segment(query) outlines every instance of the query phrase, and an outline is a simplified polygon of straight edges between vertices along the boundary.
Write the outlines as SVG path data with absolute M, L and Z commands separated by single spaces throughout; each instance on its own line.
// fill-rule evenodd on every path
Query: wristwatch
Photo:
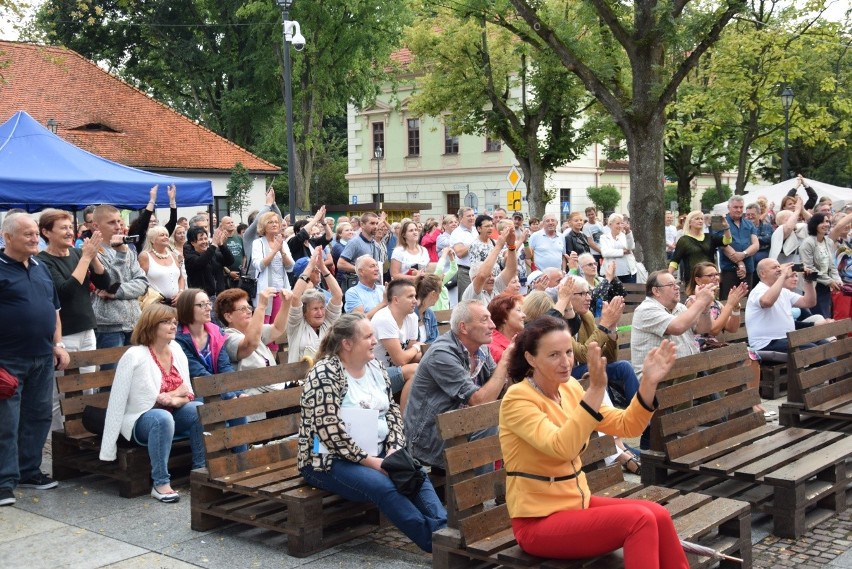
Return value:
M 54 345 L 54 347 L 56 347 L 64 349 L 66 348 L 66 345 L 62 342 L 56 342 Z
M 616 332 L 604 326 L 599 324 L 598 326 L 597 324 L 597 328 L 605 333 L 605 334 L 610 335 L 614 334 Z
M 305 282 L 307 283 L 310 281 L 310 277 L 307 275 L 304 274 L 299 277 L 299 278 Z

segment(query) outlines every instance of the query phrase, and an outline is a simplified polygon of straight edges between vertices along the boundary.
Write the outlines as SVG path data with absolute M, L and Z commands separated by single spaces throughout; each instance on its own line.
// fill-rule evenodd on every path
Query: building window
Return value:
M 460 208 L 460 193 L 448 193 L 446 196 L 446 200 L 447 208 L 446 210 L 448 214 L 456 215 L 456 214 Z
M 445 140 L 445 145 L 444 154 L 459 154 L 459 140 L 458 136 L 451 136 L 449 129 L 446 125 L 445 130 L 444 136 Z
M 407 122 L 408 148 L 408 156 L 420 156 L 420 119 L 408 119 Z
M 223 217 L 227 217 L 231 215 L 230 205 L 227 197 L 214 197 L 214 206 L 213 210 L 215 215 L 216 215 L 217 221 L 222 219 Z M 211 223 L 210 227 L 211 233 L 213 229 L 213 226 Z
M 492 138 L 486 134 L 486 147 L 485 152 L 500 152 L 502 149 L 502 141 L 498 139 Z
M 372 124 L 373 146 L 373 151 L 372 156 L 376 155 L 375 153 L 377 149 L 381 148 L 383 152 L 385 148 L 384 133 L 384 122 L 377 122 Z

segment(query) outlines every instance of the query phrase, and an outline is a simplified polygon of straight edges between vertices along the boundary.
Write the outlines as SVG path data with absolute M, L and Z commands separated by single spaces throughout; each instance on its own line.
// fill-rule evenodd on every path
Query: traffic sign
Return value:
M 507 194 L 507 211 L 521 211 L 521 191 L 509 191 Z
M 521 171 L 517 167 L 513 165 L 507 175 L 507 179 L 510 184 L 514 191 L 523 179 L 523 175 Z
M 562 214 L 566 214 L 570 213 L 570 201 L 563 201 L 562 204 Z

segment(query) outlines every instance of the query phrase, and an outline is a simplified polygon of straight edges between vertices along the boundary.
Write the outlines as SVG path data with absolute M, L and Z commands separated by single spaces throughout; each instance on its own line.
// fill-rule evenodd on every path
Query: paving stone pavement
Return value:
M 275 567 L 280 568 L 303 567 L 311 569 L 368 568 L 411 569 L 431 566 L 431 556 L 421 551 L 394 527 L 384 527 L 368 535 L 303 559 L 286 555 L 286 536 L 237 524 L 208 532 L 193 532 L 189 526 L 190 512 L 189 488 L 179 488 L 184 498 L 177 504 L 161 504 L 146 496 L 130 499 L 120 498 L 114 483 L 102 477 L 87 476 L 61 483 L 59 489 L 43 491 L 18 489 L 16 506 L 0 508 L 0 568 L 5 569 L 52 569 L 58 567 L 77 569 L 141 569 L 145 568 L 186 569 L 197 567 L 216 569 Z M 852 509 L 824 521 L 797 541 L 771 536 L 771 522 L 767 516 L 755 516 L 752 527 L 754 568 L 798 568 L 852 569 Z M 50 445 L 45 450 L 44 470 L 50 472 Z M 768 409 L 776 409 L 781 400 L 763 402 Z M 639 481 L 638 477 L 627 475 L 628 480 Z

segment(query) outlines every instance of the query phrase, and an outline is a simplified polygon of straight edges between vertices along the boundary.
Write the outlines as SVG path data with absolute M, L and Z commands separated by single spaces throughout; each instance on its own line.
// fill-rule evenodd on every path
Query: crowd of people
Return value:
M 8 213 L 1 227 L 6 248 L 0 255 L 0 315 L 19 327 L 0 333 L 0 364 L 23 385 L 0 403 L 0 506 L 15 503 L 14 487 L 49 489 L 57 483 L 40 470 L 41 450 L 50 428 L 61 421 L 52 373 L 68 364 L 68 352 L 132 344 L 117 365 L 105 421 L 101 460 L 115 460 L 118 438 L 147 446 L 152 465 L 152 496 L 163 503 L 179 501 L 167 468 L 171 440 L 179 435 L 190 438 L 194 467 L 204 466 L 203 444 L 191 382 L 192 377 L 306 361 L 312 366 L 303 383 L 298 464 L 308 482 L 354 500 L 374 501 L 418 546 L 429 552 L 432 532 L 445 525 L 447 515 L 428 480 L 405 494 L 388 479 L 384 463 L 400 450 L 436 473 L 444 468 L 443 443 L 436 426 L 437 414 L 502 399 L 500 426 L 474 434 L 473 438 L 499 433 L 508 477 L 506 500 L 518 542 L 529 553 L 561 557 L 585 556 L 624 546 L 655 557 L 660 567 L 685 567 L 668 513 L 648 503 L 590 497 L 578 457 L 593 431 L 640 438 L 644 448 L 657 385 L 677 358 L 721 346 L 720 333 L 739 329 L 743 309 L 754 362 L 768 351 L 785 351 L 786 331 L 848 315 L 852 212 L 833 212 L 831 200 L 797 197 L 798 185 L 777 211 L 764 200 L 747 205 L 739 195 L 729 199 L 727 216 L 712 217 L 698 211 L 666 218 L 667 270 L 646 273 L 629 218 L 613 212 L 602 225 L 594 208 L 570 214 L 561 227 L 555 214 L 528 220 L 499 208 L 485 215 L 465 206 L 455 214 L 421 220 L 419 212 L 392 224 L 382 212 L 332 219 L 323 208 L 290 227 L 268 192 L 265 206 L 239 226 L 231 218 L 177 218 L 176 188 L 169 187 L 170 219 L 161 226 L 153 213 L 158 189 L 152 188 L 148 205 L 127 229 L 118 210 L 106 204 L 87 209 L 77 235 L 71 213 L 46 209 L 36 221 L 25 213 Z M 644 282 L 646 297 L 632 315 L 631 361 L 618 361 L 618 327 L 624 312 L 625 283 Z M 376 423 L 375 444 L 360 445 L 346 432 L 344 417 L 365 408 Z M 608 539 L 552 540 L 548 536 L 582 532 L 600 522 L 624 531 Z M 608 459 L 635 473 L 641 468 L 639 452 L 617 439 L 618 451 Z M 435 310 L 452 309 L 448 332 L 440 335 Z M 253 396 L 254 391 L 227 393 L 226 398 Z M 289 389 L 283 381 L 262 390 Z M 576 380 L 588 379 L 585 391 Z

